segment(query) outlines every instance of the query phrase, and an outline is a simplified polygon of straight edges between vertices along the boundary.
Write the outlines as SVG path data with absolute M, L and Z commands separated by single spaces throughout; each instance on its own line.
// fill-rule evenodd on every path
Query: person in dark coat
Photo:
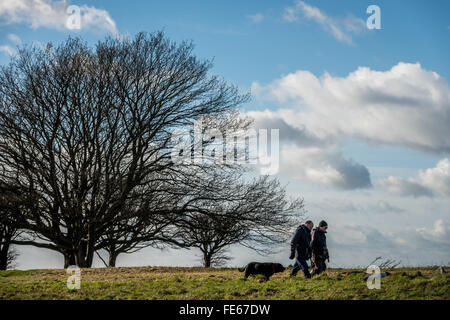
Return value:
M 302 225 L 298 227 L 291 242 L 291 252 L 290 259 L 295 259 L 292 271 L 291 276 L 295 276 L 300 269 L 302 270 L 306 278 L 311 278 L 311 275 L 309 271 L 307 262 L 306 261 L 310 259 L 312 251 L 310 241 L 311 243 L 311 231 L 313 227 L 313 222 L 309 220 Z
M 329 256 L 328 249 L 326 243 L 326 234 L 328 226 L 326 222 L 322 220 L 319 224 L 319 226 L 313 230 L 311 243 L 312 253 L 312 257 L 311 257 L 313 269 L 312 275 L 318 275 L 326 270 L 326 265 L 325 261 L 327 260 L 329 263 Z

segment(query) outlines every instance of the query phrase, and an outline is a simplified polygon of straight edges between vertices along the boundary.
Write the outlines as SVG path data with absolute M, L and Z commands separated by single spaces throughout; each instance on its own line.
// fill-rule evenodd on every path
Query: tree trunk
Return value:
M 204 267 L 209 268 L 211 267 L 211 254 L 209 252 L 205 251 L 204 253 L 203 251 L 203 255 Z
M 115 252 L 110 252 L 109 256 L 109 260 L 108 265 L 110 267 L 115 267 L 116 265 L 116 261 L 119 254 Z
M 83 241 L 79 247 L 73 252 L 67 252 L 63 253 L 64 257 L 64 269 L 71 265 L 75 265 L 81 268 L 89 268 L 92 266 L 94 254 L 93 243 L 87 241 Z
M 64 253 L 64 267 L 66 270 L 69 266 L 73 265 L 77 265 L 76 264 L 75 254 L 71 253 Z
M 9 244 L 4 244 L 1 246 L 0 255 L 0 270 L 6 270 L 8 266 L 8 258 Z
M 80 247 L 77 253 L 76 258 L 76 265 L 81 268 L 89 268 L 92 266 L 93 258 L 94 251 L 92 246 L 87 243 L 83 243 Z

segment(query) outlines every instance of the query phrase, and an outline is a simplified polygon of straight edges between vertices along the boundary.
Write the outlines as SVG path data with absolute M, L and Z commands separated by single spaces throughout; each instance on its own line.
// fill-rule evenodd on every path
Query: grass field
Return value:
M 301 272 L 294 278 L 289 277 L 290 269 L 275 275 L 267 282 L 257 276 L 244 281 L 243 274 L 234 269 L 177 268 L 173 267 L 124 267 L 115 268 L 81 269 L 81 290 L 69 290 L 66 285 L 68 274 L 62 269 L 29 270 L 25 271 L 16 270 L 0 271 L 0 299 L 135 299 L 261 299 L 387 299 L 450 299 L 450 273 L 440 273 L 437 267 L 406 268 L 387 270 L 392 274 L 381 279 L 381 289 L 368 290 L 364 278 L 364 274 L 357 270 L 347 269 L 332 269 L 321 275 L 312 279 L 304 279 Z

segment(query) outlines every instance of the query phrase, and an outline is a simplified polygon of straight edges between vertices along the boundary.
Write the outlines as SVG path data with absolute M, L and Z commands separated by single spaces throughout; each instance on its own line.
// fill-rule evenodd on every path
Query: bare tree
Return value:
M 234 161 L 234 156 L 242 153 L 242 148 L 231 148 L 223 154 L 225 160 L 228 156 L 228 161 L 214 162 L 214 152 L 210 155 L 206 154 L 206 146 L 211 145 L 211 140 L 189 139 L 177 147 L 189 154 L 185 162 L 175 163 L 162 173 L 158 172 L 154 173 L 151 180 L 146 186 L 151 192 L 141 193 L 145 196 L 122 209 L 140 213 L 135 217 L 114 225 L 101 237 L 101 241 L 96 245 L 96 250 L 103 249 L 107 251 L 109 255 L 108 263 L 99 255 L 100 259 L 108 266 L 115 266 L 118 255 L 122 253 L 132 253 L 150 246 L 158 248 L 170 247 L 174 248 L 189 247 L 191 242 L 185 242 L 179 234 L 184 231 L 177 222 L 185 220 L 186 215 L 197 210 L 191 206 L 204 197 L 203 190 L 210 190 L 210 197 L 224 195 L 218 191 L 228 187 L 225 181 L 223 185 L 215 185 L 213 190 L 209 181 L 210 173 L 214 172 L 217 178 L 217 173 L 225 174 L 238 173 L 244 170 L 242 164 Z M 237 112 L 218 114 L 213 117 L 199 119 L 203 130 L 211 129 L 234 132 L 248 129 L 252 120 L 241 115 Z M 193 161 L 196 156 L 202 157 L 202 161 Z M 222 144 L 216 142 L 216 147 L 223 148 Z M 193 128 L 187 126 L 186 130 L 191 132 Z M 215 215 L 215 211 L 208 214 Z
M 104 260 L 105 265 L 115 268 L 117 257 L 124 252 L 129 254 L 150 246 L 152 247 L 161 248 L 171 244 L 175 247 L 177 244 L 175 240 L 177 229 L 173 226 L 177 213 L 177 198 L 172 197 L 155 187 L 154 195 L 150 198 L 146 198 L 129 205 L 121 210 L 126 210 L 136 213 L 128 220 L 122 221 L 110 227 L 101 237 L 96 247 L 96 250 L 103 249 L 110 255 L 107 264 Z
M 94 252 L 112 243 L 104 240 L 112 229 L 122 233 L 137 225 L 129 221 L 143 221 L 144 229 L 152 219 L 141 219 L 142 215 L 164 214 L 165 209 L 151 210 L 129 210 L 134 204 L 154 197 L 153 181 L 173 168 L 173 162 L 169 160 L 171 133 L 177 128 L 191 125 L 196 119 L 233 112 L 248 96 L 239 94 L 237 89 L 208 74 L 212 64 L 208 61 L 199 61 L 192 53 L 193 45 L 185 42 L 178 45 L 171 42 L 161 33 L 151 34 L 140 33 L 132 40 L 107 38 L 91 48 L 80 40 L 71 38 L 56 48 L 49 44 L 45 48 L 23 47 L 12 61 L 0 70 L 0 180 L 9 185 L 14 185 L 24 194 L 34 199 L 20 215 L 25 227 L 33 237 L 16 241 L 12 243 L 40 247 L 58 251 L 64 255 L 65 265 L 76 264 L 81 267 L 91 267 Z M 174 210 L 181 214 L 181 209 Z
M 145 202 L 146 206 L 141 208 L 145 213 L 140 217 L 149 217 L 150 229 L 135 228 L 146 224 L 132 221 L 113 229 L 106 235 L 110 259 L 105 265 L 113 266 L 118 254 L 134 252 L 148 246 L 157 247 L 197 247 L 202 253 L 202 262 L 206 267 L 224 265 L 231 257 L 226 253 L 230 245 L 240 243 L 262 253 L 271 252 L 274 245 L 284 242 L 291 232 L 287 231 L 293 226 L 297 225 L 302 213 L 303 203 L 302 199 L 288 200 L 283 189 L 276 180 L 266 176 L 252 182 L 246 181 L 242 177 L 251 170 L 241 163 L 232 161 L 220 161 L 213 151 L 207 155 L 206 147 L 222 148 L 224 143 L 213 138 L 201 141 L 200 155 L 203 161 L 195 163 L 190 162 L 172 166 L 168 172 L 158 180 L 159 184 L 152 187 L 154 195 L 158 194 L 160 198 Z M 252 121 L 234 116 L 204 119 L 203 126 L 205 130 L 212 127 L 224 132 L 248 129 Z M 245 145 L 223 151 L 223 159 L 232 159 L 239 154 L 245 153 Z M 191 142 L 186 146 L 187 150 L 195 149 Z M 155 219 L 156 215 L 164 213 L 163 219 Z
M 189 206 L 193 210 L 185 214 L 185 218 L 179 223 L 182 230 L 180 234 L 182 239 L 191 246 L 200 249 L 203 257 L 202 262 L 205 267 L 222 265 L 230 259 L 227 250 L 232 244 L 239 244 L 261 253 L 269 253 L 274 251 L 274 246 L 284 243 L 290 235 L 289 231 L 293 225 L 297 225 L 303 214 L 303 200 L 299 198 L 295 199 L 288 199 L 283 188 L 276 179 L 272 179 L 267 176 L 261 177 L 252 181 L 236 180 L 236 175 L 224 176 L 222 172 L 221 175 L 211 180 L 215 188 L 199 191 L 200 197 Z

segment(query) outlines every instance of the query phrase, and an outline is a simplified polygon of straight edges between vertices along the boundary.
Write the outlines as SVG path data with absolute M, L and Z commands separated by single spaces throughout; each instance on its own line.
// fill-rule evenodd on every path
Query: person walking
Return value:
M 318 275 L 326 270 L 327 267 L 325 261 L 329 262 L 329 254 L 328 249 L 326 243 L 326 235 L 328 226 L 326 222 L 323 220 L 320 222 L 318 227 L 313 230 L 312 235 L 311 245 L 312 251 L 312 255 L 311 259 L 313 267 L 312 275 Z
M 292 271 L 290 276 L 296 276 L 297 272 L 301 269 L 303 271 L 305 278 L 311 278 L 311 275 L 309 271 L 307 262 L 305 262 L 311 258 L 312 249 L 311 251 L 311 231 L 314 225 L 312 221 L 308 220 L 302 225 L 298 227 L 291 242 L 291 253 L 290 257 L 291 260 L 295 258 Z

